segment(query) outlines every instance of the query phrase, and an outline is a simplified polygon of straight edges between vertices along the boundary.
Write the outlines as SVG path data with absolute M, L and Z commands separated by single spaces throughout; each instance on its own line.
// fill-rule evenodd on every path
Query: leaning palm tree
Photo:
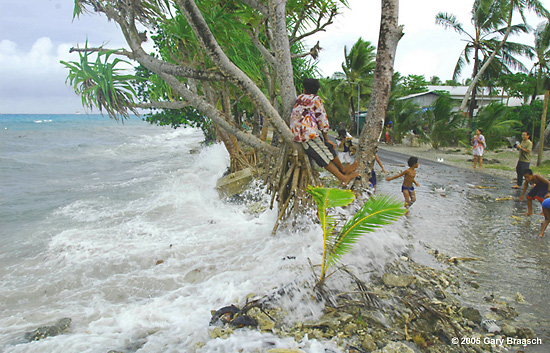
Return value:
M 537 83 L 534 90 L 532 98 L 533 99 L 541 92 L 543 91 L 543 85 L 546 77 L 550 76 L 550 19 L 538 25 L 535 31 L 535 53 L 537 61 L 534 64 L 529 74 L 536 78 Z
M 530 73 L 536 79 L 536 83 L 531 102 L 532 105 L 536 96 L 544 91 L 546 100 L 548 97 L 547 91 L 549 90 L 548 84 L 544 85 L 550 80 L 550 20 L 547 21 L 540 24 L 535 31 L 535 50 L 537 61 L 533 66 Z M 550 125 L 545 128 L 543 137 L 538 141 L 535 150 L 539 149 L 540 140 L 545 141 L 550 133 Z M 538 159 L 542 158 L 541 152 Z M 539 165 L 540 161 L 536 164 Z
M 477 73 L 473 78 L 464 97 L 459 110 L 463 111 L 466 106 L 470 95 L 474 90 L 478 82 L 485 71 L 501 50 L 505 51 L 505 45 L 510 34 L 513 34 L 514 27 L 512 24 L 513 14 L 518 11 L 525 26 L 526 24 L 525 10 L 529 10 L 542 17 L 550 18 L 550 12 L 542 5 L 541 1 L 537 0 L 476 0 L 474 3 L 474 8 L 480 8 L 482 14 L 485 13 L 489 14 L 491 18 L 498 19 L 498 15 L 502 16 L 502 20 L 507 26 L 500 31 L 502 38 L 495 49 L 480 68 Z
M 466 64 L 472 64 L 473 68 L 472 75 L 471 92 L 472 96 L 468 110 L 469 116 L 472 117 L 475 106 L 475 98 L 480 76 L 490 65 L 489 74 L 484 78 L 488 79 L 497 75 L 501 72 L 509 73 L 513 70 L 528 71 L 516 56 L 521 55 L 531 56 L 531 48 L 526 45 L 501 40 L 502 34 L 507 38 L 509 34 L 527 33 L 528 27 L 524 24 L 508 25 L 504 11 L 507 7 L 505 1 L 475 0 L 471 11 L 474 32 L 470 33 L 465 30 L 463 25 L 457 19 L 455 15 L 440 12 L 436 16 L 436 23 L 446 28 L 450 28 L 465 37 L 466 44 L 455 66 L 452 80 L 458 80 Z M 464 110 L 464 103 L 460 110 Z

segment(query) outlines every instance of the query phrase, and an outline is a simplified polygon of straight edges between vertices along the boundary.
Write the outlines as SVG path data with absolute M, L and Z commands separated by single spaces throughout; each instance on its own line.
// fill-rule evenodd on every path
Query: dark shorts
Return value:
M 374 170 L 374 168 L 371 172 L 371 176 L 369 180 L 369 181 L 374 187 L 377 183 L 377 179 L 376 174 Z
M 320 167 L 325 167 L 334 159 L 337 154 L 331 144 L 325 143 L 323 139 L 319 137 L 319 138 L 312 139 L 302 143 L 303 146 L 308 156 L 314 160 Z
M 535 185 L 530 191 L 527 196 L 528 197 L 526 198 L 531 200 L 535 199 L 541 202 L 544 201 L 545 196 L 548 192 L 548 185 L 546 184 L 542 184 L 540 185 Z
M 404 190 L 408 190 L 409 194 L 413 192 L 414 190 L 414 186 L 409 187 L 402 185 L 402 186 L 401 190 L 404 191 Z

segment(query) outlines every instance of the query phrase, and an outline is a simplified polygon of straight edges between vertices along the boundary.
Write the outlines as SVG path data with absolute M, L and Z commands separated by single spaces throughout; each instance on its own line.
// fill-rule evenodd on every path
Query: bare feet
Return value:
M 514 189 L 519 189 L 522 187 L 520 186 L 516 185 L 511 187 Z
M 357 169 L 359 164 L 358 165 L 358 161 L 356 161 L 353 163 L 348 165 L 343 168 L 343 174 L 349 174 Z
M 531 213 L 529 212 L 524 212 L 526 213 L 521 213 L 521 215 L 525 215 L 530 216 L 532 215 L 532 211 Z
M 348 182 L 354 178 L 358 177 L 359 175 L 359 173 L 358 172 L 354 172 L 352 173 L 343 175 L 343 179 L 341 181 L 344 186 L 347 186 Z

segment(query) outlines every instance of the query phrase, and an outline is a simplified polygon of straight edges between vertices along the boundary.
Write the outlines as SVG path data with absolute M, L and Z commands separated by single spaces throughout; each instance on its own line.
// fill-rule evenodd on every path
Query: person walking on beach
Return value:
M 476 168 L 476 164 L 479 163 L 479 168 L 481 169 L 482 168 L 483 156 L 484 151 L 486 147 L 486 143 L 485 138 L 482 134 L 482 130 L 481 129 L 477 129 L 475 134 L 473 138 L 473 151 L 472 149 L 473 157 L 473 166 L 474 170 Z
M 516 167 L 517 178 L 516 185 L 511 188 L 520 189 L 523 183 L 523 178 L 525 171 L 529 169 L 530 161 L 530 156 L 532 149 L 533 145 L 529 138 L 530 137 L 529 133 L 524 131 L 522 134 L 522 140 L 521 145 L 518 141 L 515 146 L 519 151 L 519 158 Z
M 528 209 L 527 213 L 523 213 L 523 215 L 532 215 L 532 200 L 535 199 L 542 203 L 548 193 L 548 190 L 550 185 L 550 181 L 541 175 L 537 174 L 533 175 L 532 169 L 527 169 L 524 173 L 525 180 L 522 194 L 519 200 L 522 201 L 524 200 L 524 196 L 529 184 L 534 184 L 533 188 L 529 192 L 527 195 L 527 203 Z
M 405 202 L 405 207 L 408 208 L 416 201 L 416 197 L 414 189 L 413 182 L 417 187 L 421 186 L 415 180 L 416 173 L 416 169 L 419 165 L 418 158 L 416 157 L 410 157 L 407 161 L 409 168 L 397 175 L 392 177 L 387 177 L 385 181 L 390 181 L 398 178 L 404 176 L 402 187 L 401 189 L 404 196 Z
M 294 137 L 294 141 L 302 144 L 308 156 L 314 160 L 317 164 L 330 172 L 339 179 L 342 183 L 346 184 L 352 179 L 360 175 L 355 170 L 358 166 L 357 161 L 344 167 L 338 157 L 335 150 L 336 146 L 328 137 L 329 125 L 328 119 L 321 99 L 317 94 L 320 87 L 319 81 L 315 79 L 307 78 L 303 82 L 304 93 L 299 95 L 292 110 L 290 120 L 290 127 Z

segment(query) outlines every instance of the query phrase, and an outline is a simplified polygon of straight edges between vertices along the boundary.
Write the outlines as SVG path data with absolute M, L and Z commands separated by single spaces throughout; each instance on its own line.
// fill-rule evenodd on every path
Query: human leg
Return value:
M 528 211 L 526 213 L 522 213 L 522 215 L 532 215 L 532 198 L 528 197 L 527 198 L 527 203 Z
M 405 200 L 405 206 L 406 208 L 410 207 L 411 203 L 410 202 L 410 196 L 409 191 L 405 189 L 406 190 L 402 190 L 403 195 Z
M 410 191 L 410 205 L 412 205 L 416 200 L 416 195 L 414 190 L 412 191 Z
M 342 183 L 346 184 L 352 179 L 360 175 L 358 172 L 354 172 L 349 174 L 345 174 L 341 173 L 339 169 L 336 165 L 336 164 L 331 161 L 328 165 L 324 167 L 324 168 L 330 172 L 339 179 Z
M 358 162 L 356 161 L 346 166 L 343 165 L 340 159 L 336 156 L 332 161 L 339 170 L 344 174 L 349 174 L 357 169 L 358 165 Z
M 529 163 L 527 162 L 518 161 L 518 163 L 516 167 L 517 177 L 517 186 L 521 187 L 521 186 L 523 183 L 523 176 L 526 170 L 529 169 Z
M 545 208 L 543 212 L 545 217 L 545 218 L 543 222 L 541 224 L 541 230 L 539 234 L 539 237 L 543 237 L 544 235 L 544 233 L 547 227 L 550 222 L 550 210 L 546 209 Z
M 550 222 L 550 199 L 545 199 L 542 204 L 543 213 L 544 217 L 544 221 L 541 224 L 541 230 L 539 234 L 539 237 L 543 237 L 545 231 L 547 227 Z
M 516 167 L 516 174 L 517 176 L 516 185 L 513 187 L 516 188 L 520 189 L 523 181 L 523 175 L 521 169 L 521 163 L 522 162 L 518 161 Z

